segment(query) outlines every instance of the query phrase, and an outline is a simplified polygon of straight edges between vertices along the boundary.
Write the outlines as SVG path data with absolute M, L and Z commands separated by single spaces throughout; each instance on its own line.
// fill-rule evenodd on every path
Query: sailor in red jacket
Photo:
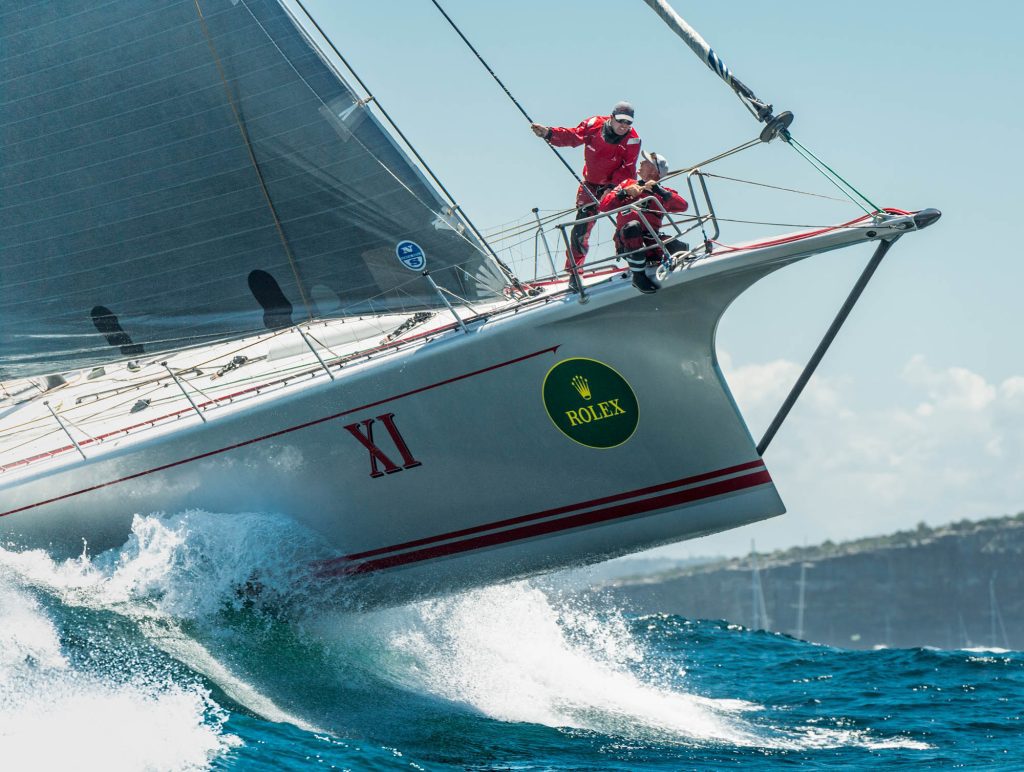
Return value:
M 628 102 L 619 102 L 614 107 L 611 116 L 594 116 L 586 119 L 574 128 L 549 127 L 534 123 L 531 128 L 535 134 L 557 147 L 575 147 L 585 144 L 583 176 L 583 184 L 578 190 L 576 201 L 578 219 L 597 214 L 597 205 L 606 191 L 626 180 L 636 176 L 636 166 L 641 144 L 640 138 L 633 126 L 634 109 Z M 589 245 L 589 234 L 595 224 L 591 222 L 573 226 L 570 238 L 570 253 L 578 268 L 584 264 Z M 566 270 L 570 267 L 567 253 Z
M 651 200 L 641 205 L 640 210 L 630 209 L 621 211 L 617 214 L 615 241 L 618 254 L 623 254 L 632 271 L 632 283 L 641 292 L 648 294 L 656 292 L 658 287 L 646 274 L 645 270 L 649 260 L 659 261 L 664 253 L 651 233 L 652 229 L 656 234 L 661 226 L 665 212 L 685 212 L 689 203 L 674 190 L 660 184 L 659 180 L 668 170 L 668 164 L 664 157 L 654 153 L 644 153 L 639 170 L 639 178 L 626 180 L 604 195 L 599 206 L 599 211 L 608 212 L 637 201 L 653 197 L 661 202 L 661 208 Z M 677 239 L 668 239 L 662 234 L 658 233 L 659 238 L 670 253 L 687 250 L 689 246 Z

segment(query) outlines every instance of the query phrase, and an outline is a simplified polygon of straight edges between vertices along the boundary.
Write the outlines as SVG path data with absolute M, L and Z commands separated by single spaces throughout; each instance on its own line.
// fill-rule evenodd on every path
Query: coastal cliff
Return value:
M 630 613 L 677 613 L 689 618 L 718 619 L 789 634 L 809 641 L 850 648 L 933 646 L 943 648 L 997 647 L 1024 651 L 1024 515 L 973 522 L 964 521 L 932 529 L 921 523 L 916 530 L 844 543 L 792 549 L 616 580 L 604 586 Z

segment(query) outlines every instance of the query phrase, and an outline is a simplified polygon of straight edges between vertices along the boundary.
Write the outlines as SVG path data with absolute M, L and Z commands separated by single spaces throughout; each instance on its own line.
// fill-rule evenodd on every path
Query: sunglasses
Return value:
M 613 120 L 622 125 L 630 126 L 633 124 L 633 120 L 629 119 L 622 119 L 614 118 Z

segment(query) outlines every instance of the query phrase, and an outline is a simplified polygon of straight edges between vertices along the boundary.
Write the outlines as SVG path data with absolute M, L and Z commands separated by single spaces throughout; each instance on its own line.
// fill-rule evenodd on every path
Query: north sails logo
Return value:
M 426 260 L 424 251 L 420 245 L 415 242 L 404 240 L 396 244 L 396 255 L 403 265 L 412 270 L 421 271 L 425 266 Z
M 636 396 L 627 381 L 613 368 L 596 360 L 584 358 L 572 358 L 558 363 L 546 375 L 542 389 L 544 405 L 551 420 L 560 431 L 575 442 L 592 448 L 611 448 L 622 444 L 630 438 L 638 426 L 639 410 Z

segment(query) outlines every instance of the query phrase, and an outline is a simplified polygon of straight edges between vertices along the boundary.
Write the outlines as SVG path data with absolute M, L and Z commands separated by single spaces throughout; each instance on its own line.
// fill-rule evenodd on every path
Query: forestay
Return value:
M 376 119 L 321 56 L 289 12 L 273 0 L 123 0 L 113 3 L 7 0 L 0 15 L 0 146 L 0 379 L 60 371 L 286 326 L 315 316 L 430 307 L 442 302 L 423 278 L 397 261 L 396 246 L 407 239 L 422 247 L 436 283 L 468 301 L 490 297 L 504 285 L 503 276 Z

